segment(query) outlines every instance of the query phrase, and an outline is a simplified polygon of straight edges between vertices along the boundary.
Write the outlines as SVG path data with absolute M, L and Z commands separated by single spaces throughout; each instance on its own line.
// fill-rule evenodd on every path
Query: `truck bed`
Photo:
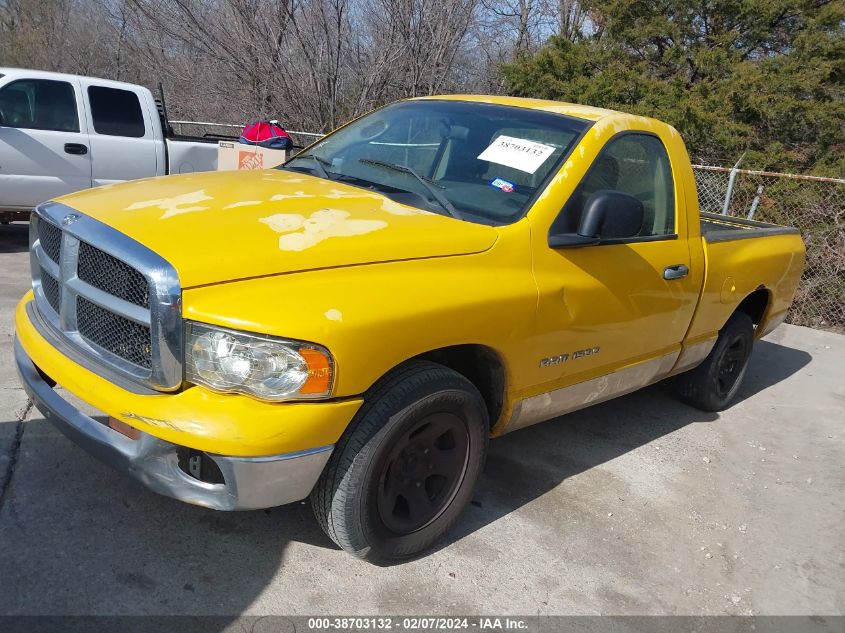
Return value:
M 217 170 L 218 142 L 209 138 L 171 137 L 165 140 L 167 155 L 167 174 L 179 174 L 203 171 L 212 171 Z
M 792 234 L 799 234 L 798 229 L 741 218 L 720 215 L 712 213 L 701 212 L 701 235 L 706 241 L 711 243 L 777 235 Z
M 706 265 L 703 287 L 698 306 L 687 334 L 687 341 L 714 340 L 739 303 L 756 292 L 766 289 L 765 319 L 754 332 L 757 337 L 765 335 L 784 319 L 801 276 L 804 262 L 804 247 L 798 229 L 712 213 L 701 213 L 700 225 Z

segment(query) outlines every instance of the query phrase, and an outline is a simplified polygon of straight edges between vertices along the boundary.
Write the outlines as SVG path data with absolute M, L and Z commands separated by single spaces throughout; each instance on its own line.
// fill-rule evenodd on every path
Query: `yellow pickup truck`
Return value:
M 489 438 L 627 393 L 670 376 L 688 403 L 711 412 L 728 406 L 742 380 L 754 341 L 783 322 L 805 262 L 803 243 L 795 229 L 700 213 L 691 163 L 678 131 L 653 119 L 572 104 L 501 97 L 447 96 L 397 102 L 351 122 L 275 170 L 173 176 L 112 185 L 46 202 L 34 211 L 31 223 L 32 288 L 16 312 L 16 364 L 25 389 L 42 413 L 80 446 L 159 493 L 218 510 L 255 510 L 310 498 L 319 523 L 342 549 L 377 563 L 399 560 L 425 551 L 452 526 L 469 500 L 484 462 Z

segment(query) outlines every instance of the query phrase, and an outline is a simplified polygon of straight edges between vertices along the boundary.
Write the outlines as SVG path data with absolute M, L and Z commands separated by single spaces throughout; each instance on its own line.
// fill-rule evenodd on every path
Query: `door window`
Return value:
M 671 235 L 675 234 L 675 209 L 672 173 L 667 153 L 661 141 L 655 135 L 631 133 L 612 139 L 599 155 L 555 222 L 552 232 L 573 232 L 577 230 L 583 208 L 590 196 L 599 190 L 615 190 L 634 196 L 644 204 L 644 220 L 639 236 L 644 237 Z
M 23 79 L 11 83 L 0 89 L 0 113 L 2 124 L 9 127 L 79 133 L 79 121 L 74 88 L 69 82 L 39 79 Z
M 88 94 L 92 115 L 93 125 L 97 134 L 103 135 L 139 138 L 145 136 L 145 127 L 142 110 L 137 94 L 131 91 L 91 85 L 88 89 Z

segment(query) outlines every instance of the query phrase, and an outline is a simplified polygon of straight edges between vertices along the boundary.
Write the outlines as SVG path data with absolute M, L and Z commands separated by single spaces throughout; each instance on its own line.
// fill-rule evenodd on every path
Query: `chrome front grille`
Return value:
M 56 226 L 48 222 L 39 223 L 38 230 L 38 234 L 41 245 L 45 252 L 52 261 L 58 263 L 60 250 L 61 238 L 61 230 Z
M 135 322 L 107 310 L 80 296 L 77 301 L 77 324 L 80 335 L 87 340 L 116 355 L 140 367 L 151 369 L 151 336 L 149 327 Z
M 31 221 L 30 244 L 35 304 L 39 315 L 52 335 L 61 339 L 58 343 L 70 343 L 89 363 L 84 363 L 110 379 L 114 374 L 157 390 L 175 390 L 182 384 L 182 329 L 180 309 L 181 292 L 175 269 L 162 258 L 139 243 L 94 219 L 80 214 L 58 203 L 48 203 L 36 209 Z
M 79 248 L 78 265 L 77 272 L 79 279 L 111 295 L 145 308 L 149 308 L 149 285 L 146 279 L 141 273 L 120 260 L 82 241 Z
M 59 282 L 53 277 L 42 267 L 40 268 L 41 278 L 41 285 L 46 299 L 52 309 L 58 314 L 60 307 L 61 291 Z

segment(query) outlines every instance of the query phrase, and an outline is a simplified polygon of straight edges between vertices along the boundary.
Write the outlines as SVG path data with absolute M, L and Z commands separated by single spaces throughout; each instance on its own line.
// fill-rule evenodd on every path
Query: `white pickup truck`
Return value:
M 196 137 L 175 136 L 168 122 L 163 102 L 157 103 L 150 90 L 138 85 L 74 75 L 0 67 L 0 222 L 28 219 L 30 210 L 39 203 L 60 195 L 100 185 L 153 176 L 215 170 L 217 166 L 217 142 L 220 136 Z

